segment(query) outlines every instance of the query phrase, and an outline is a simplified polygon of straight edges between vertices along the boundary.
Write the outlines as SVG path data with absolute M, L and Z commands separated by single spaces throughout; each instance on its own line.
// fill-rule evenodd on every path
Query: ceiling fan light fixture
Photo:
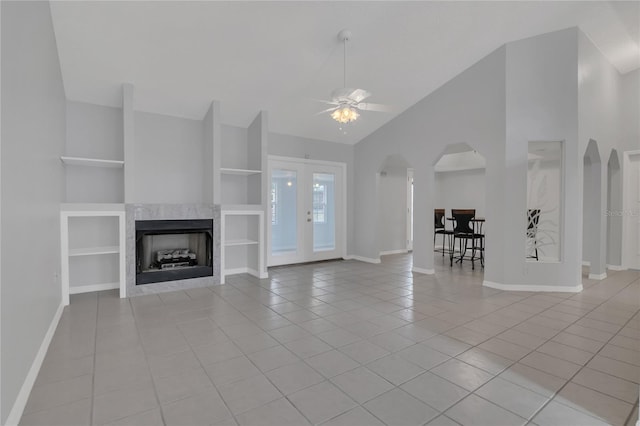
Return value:
M 332 112 L 331 117 L 336 121 L 342 124 L 350 123 L 356 120 L 360 116 L 356 109 L 348 105 L 340 107 Z

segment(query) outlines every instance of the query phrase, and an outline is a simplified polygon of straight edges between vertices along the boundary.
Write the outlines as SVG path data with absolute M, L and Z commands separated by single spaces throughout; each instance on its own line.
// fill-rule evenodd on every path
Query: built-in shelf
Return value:
M 102 247 L 81 248 L 69 249 L 69 257 L 80 256 L 102 255 L 104 254 L 115 254 L 120 253 L 119 246 L 106 246 Z
M 120 212 L 124 213 L 125 209 L 125 205 L 122 203 L 62 203 L 60 206 L 60 210 L 72 216 L 77 216 L 100 215 L 103 213 L 108 216 L 112 216 L 116 213 Z
M 227 246 L 236 246 L 251 245 L 255 245 L 259 244 L 259 241 L 255 240 L 245 239 L 232 239 L 234 240 L 229 240 L 225 241 L 224 245 Z
M 69 304 L 69 298 L 70 294 L 119 288 L 120 298 L 126 298 L 126 261 L 125 257 L 126 247 L 125 216 L 124 204 L 76 203 L 65 203 L 60 206 L 60 235 L 61 273 L 60 277 L 62 288 L 62 302 L 65 306 Z M 69 248 L 69 227 L 71 218 L 90 218 L 92 217 L 115 217 L 118 221 L 118 236 L 119 244 L 115 246 L 105 246 L 81 248 Z M 118 276 L 120 280 L 116 283 L 98 283 L 78 286 L 70 284 L 70 257 L 104 255 L 105 254 L 117 254 L 119 267 Z
M 220 168 L 220 172 L 223 174 L 234 175 L 248 176 L 249 175 L 259 174 L 263 172 L 260 170 L 243 169 L 229 168 Z
M 114 289 L 118 289 L 121 284 L 117 282 L 112 283 L 104 283 L 84 285 L 74 285 L 69 287 L 69 294 L 79 294 L 83 293 L 101 291 Z
M 81 166 L 99 167 L 110 168 L 124 168 L 124 161 L 114 160 L 110 160 L 91 158 L 77 157 L 61 156 L 60 158 L 63 163 L 68 165 Z
M 262 211 L 263 207 L 259 204 L 236 204 L 234 205 L 228 204 L 226 205 L 222 205 L 221 208 L 222 211 L 226 211 L 235 212 L 240 211 L 255 212 Z

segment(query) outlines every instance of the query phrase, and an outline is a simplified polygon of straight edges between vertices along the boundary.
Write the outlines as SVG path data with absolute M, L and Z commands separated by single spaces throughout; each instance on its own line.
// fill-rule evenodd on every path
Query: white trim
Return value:
M 355 260 L 367 263 L 377 264 L 381 263 L 381 259 L 376 259 L 355 255 L 348 255 L 343 257 L 344 260 Z
M 608 273 L 604 272 L 600 274 L 596 274 L 590 273 L 588 277 L 588 278 L 594 280 L 603 280 L 607 278 L 607 274 Z
M 585 266 L 590 267 L 591 263 L 590 261 L 584 261 L 583 259 L 582 264 L 582 266 Z
M 120 289 L 120 282 L 115 282 L 113 283 L 103 283 L 90 285 L 70 286 L 69 289 L 69 294 L 78 294 L 92 292 L 108 290 L 115 289 Z
M 436 274 L 434 269 L 426 269 L 417 267 L 413 266 L 415 267 L 412 267 L 412 272 L 413 272 L 430 275 Z
M 30 394 L 39 372 L 60 319 L 65 305 L 61 302 L 56 311 L 39 349 L 30 368 L 8 416 L 5 425 L 8 426 L 17 425 L 21 418 Z
M 399 249 L 395 250 L 381 251 L 379 254 L 379 256 L 389 255 L 398 254 L 404 254 L 408 253 L 408 249 Z
M 540 292 L 559 292 L 578 293 L 583 290 L 582 284 L 575 286 L 564 286 L 542 285 L 522 285 L 502 284 L 484 280 L 483 282 L 483 286 L 496 289 L 508 291 L 517 291 Z
M 611 265 L 607 264 L 606 267 L 608 269 L 614 271 L 623 271 L 628 269 L 620 265 Z

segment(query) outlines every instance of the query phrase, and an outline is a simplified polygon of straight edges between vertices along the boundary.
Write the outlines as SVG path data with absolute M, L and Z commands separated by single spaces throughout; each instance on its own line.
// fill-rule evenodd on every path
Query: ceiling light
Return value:
M 359 116 L 359 115 L 356 109 L 348 105 L 343 105 L 337 109 L 332 112 L 331 117 L 338 122 L 343 124 L 352 122 L 356 120 Z

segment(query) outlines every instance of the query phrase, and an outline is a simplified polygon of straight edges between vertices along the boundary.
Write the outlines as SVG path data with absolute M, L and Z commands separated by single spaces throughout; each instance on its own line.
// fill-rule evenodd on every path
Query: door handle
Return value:
M 307 222 L 311 222 L 311 219 L 309 218 L 307 218 Z

